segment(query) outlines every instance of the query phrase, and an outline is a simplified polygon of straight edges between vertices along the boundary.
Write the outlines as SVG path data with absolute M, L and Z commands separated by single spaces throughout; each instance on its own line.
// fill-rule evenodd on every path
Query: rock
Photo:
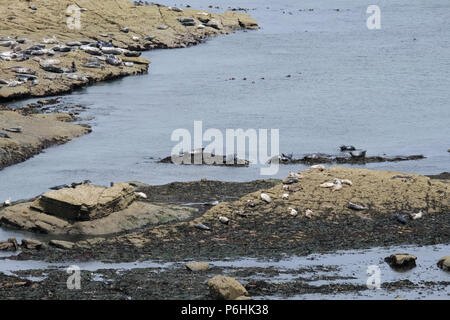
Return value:
M 21 246 L 27 249 L 38 249 L 42 248 L 43 244 L 40 241 L 31 239 L 23 239 L 21 243 Z
M 33 202 L 32 208 L 45 213 L 68 220 L 90 220 L 109 215 L 111 213 L 125 209 L 135 200 L 134 188 L 130 185 L 125 183 L 115 183 L 113 187 L 108 188 L 100 186 L 85 184 L 80 185 L 73 188 L 66 188 L 59 190 L 54 190 L 46 193 Z
M 386 262 L 394 269 L 407 270 L 416 267 L 416 261 L 417 257 L 409 254 L 394 254 L 390 256 L 385 258 L 385 262 Z
M 252 300 L 252 298 L 248 296 L 240 296 L 234 299 L 235 300 L 241 300 L 245 301 Z
M 214 277 L 207 282 L 210 292 L 211 296 L 216 299 L 225 300 L 232 300 L 242 296 L 247 296 L 247 291 L 238 281 L 231 277 L 219 276 Z
M 186 268 L 191 271 L 196 272 L 209 270 L 210 266 L 208 263 L 204 262 L 191 262 L 187 264 L 186 263 Z
M 163 30 L 167 30 L 169 27 L 166 25 L 160 25 L 156 27 L 158 28 L 156 29 Z
M 15 251 L 19 250 L 19 246 L 15 238 L 11 238 L 6 241 L 4 241 L 0 242 L 0 251 Z
M 57 248 L 64 249 L 71 249 L 73 248 L 75 244 L 73 242 L 58 240 L 52 240 L 48 243 L 51 245 Z
M 446 256 L 439 259 L 439 260 L 437 264 L 438 267 L 445 271 L 450 271 L 450 256 Z

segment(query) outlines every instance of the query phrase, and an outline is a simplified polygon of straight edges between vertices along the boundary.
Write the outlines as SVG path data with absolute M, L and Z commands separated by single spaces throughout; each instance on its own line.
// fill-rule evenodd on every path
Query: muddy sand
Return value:
M 257 23 L 246 14 L 230 11 L 220 14 L 210 13 L 192 9 L 178 9 L 157 5 L 136 6 L 128 0 L 89 1 L 85 0 L 73 1 L 36 0 L 31 3 L 27 1 L 15 2 L 0 0 L 0 11 L 6 13 L 1 17 L 0 44 L 0 101 L 37 96 L 46 96 L 69 92 L 77 88 L 94 82 L 147 72 L 149 61 L 139 57 L 141 51 L 159 48 L 178 48 L 198 44 L 207 38 L 232 32 L 239 29 L 258 29 Z M 80 25 L 73 23 L 78 13 Z

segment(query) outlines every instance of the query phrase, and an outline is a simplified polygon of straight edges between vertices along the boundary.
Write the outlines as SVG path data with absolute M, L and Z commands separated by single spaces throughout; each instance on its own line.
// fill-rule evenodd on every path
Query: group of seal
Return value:
M 41 43 L 33 44 L 22 49 L 22 45 L 32 42 L 31 40 L 15 37 L 0 38 L 0 48 L 8 48 L 7 51 L 0 52 L 0 60 L 21 62 L 31 59 L 38 61 L 41 69 L 50 73 L 64 74 L 68 79 L 86 82 L 89 80 L 84 76 L 77 73 L 76 62 L 72 61 L 72 67 L 57 67 L 58 62 L 56 59 L 48 59 L 54 56 L 73 51 L 80 50 L 98 58 L 95 62 L 89 61 L 81 66 L 104 68 L 104 62 L 113 66 L 120 66 L 131 67 L 135 64 L 131 62 L 123 62 L 118 55 L 124 55 L 128 57 L 139 57 L 142 53 L 114 46 L 112 40 L 106 41 L 100 39 L 90 40 L 74 41 L 63 43 L 59 43 L 54 35 L 52 38 L 43 38 Z M 28 82 L 33 86 L 38 84 L 39 80 L 36 71 L 18 66 L 15 66 L 10 69 L 16 74 L 16 79 L 12 80 L 0 79 L 0 86 L 5 85 L 9 87 L 14 87 L 22 85 Z

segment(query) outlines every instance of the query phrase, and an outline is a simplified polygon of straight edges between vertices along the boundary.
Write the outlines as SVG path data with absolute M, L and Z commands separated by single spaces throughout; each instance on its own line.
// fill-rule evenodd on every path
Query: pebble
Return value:
M 284 193 L 281 198 L 284 200 L 288 200 L 289 198 L 289 194 L 285 193 Z

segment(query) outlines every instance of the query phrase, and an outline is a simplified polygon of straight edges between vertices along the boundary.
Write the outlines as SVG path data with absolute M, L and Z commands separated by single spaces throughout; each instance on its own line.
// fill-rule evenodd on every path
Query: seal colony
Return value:
M 139 57 L 141 51 L 160 48 L 181 48 L 200 43 L 209 37 L 225 34 L 241 29 L 257 29 L 258 25 L 249 15 L 232 11 L 219 14 L 191 9 L 175 9 L 155 4 L 142 6 L 125 0 L 90 1 L 86 0 L 72 1 L 37 0 L 33 2 L 34 9 L 30 8 L 29 2 L 0 0 L 0 11 L 4 12 L 0 34 L 0 101 L 7 101 L 20 98 L 53 95 L 69 92 L 76 88 L 100 81 L 147 72 L 149 61 Z M 66 8 L 74 5 L 80 8 L 80 29 L 68 28 L 67 21 L 70 15 Z
M 144 257 L 148 259 L 208 259 L 240 256 L 274 256 L 278 253 L 300 255 L 342 249 L 352 249 L 401 244 L 430 244 L 447 243 L 450 239 L 450 205 L 449 201 L 450 185 L 421 175 L 395 172 L 335 167 L 325 169 L 314 167 L 298 173 L 296 178 L 288 178 L 283 181 L 273 181 L 255 191 L 257 184 L 246 191 L 237 189 L 238 183 L 230 184 L 206 181 L 154 187 L 134 182 L 135 192 L 143 192 L 148 198 L 140 198 L 138 202 L 154 204 L 169 203 L 183 206 L 183 201 L 219 201 L 213 206 L 205 206 L 186 221 L 143 226 L 137 231 L 129 230 L 121 234 L 102 239 L 87 239 L 72 243 L 70 250 L 57 250 L 50 248 L 43 251 L 23 250 L 16 259 L 70 260 L 81 255 L 87 259 L 101 260 L 130 261 Z M 32 206 L 33 201 L 21 202 L 0 209 L 1 223 L 23 229 L 27 229 L 25 224 L 10 222 L 20 220 L 24 207 Z M 340 185 L 338 189 L 320 187 L 325 183 Z M 83 222 L 88 231 L 94 220 Z M 404 217 L 403 223 L 397 219 L 398 214 Z M 57 234 L 62 232 L 47 232 Z

